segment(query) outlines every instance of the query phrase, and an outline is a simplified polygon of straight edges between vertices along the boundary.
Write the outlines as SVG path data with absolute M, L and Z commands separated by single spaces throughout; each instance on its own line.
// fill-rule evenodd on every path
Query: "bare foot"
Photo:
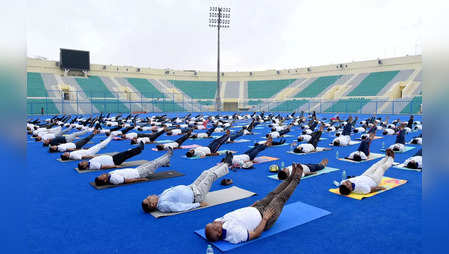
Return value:
M 319 163 L 322 165 L 325 167 L 326 167 L 328 163 L 328 159 L 324 158 L 326 159 L 324 159 Z

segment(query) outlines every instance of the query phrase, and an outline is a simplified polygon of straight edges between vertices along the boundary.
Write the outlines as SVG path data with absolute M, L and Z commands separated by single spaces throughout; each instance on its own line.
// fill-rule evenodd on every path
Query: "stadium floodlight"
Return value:
M 231 8 L 211 6 L 209 10 L 209 27 L 217 28 L 217 83 L 216 106 L 216 110 L 221 112 L 221 105 L 220 86 L 221 88 L 220 79 L 220 28 L 230 28 L 230 16 Z

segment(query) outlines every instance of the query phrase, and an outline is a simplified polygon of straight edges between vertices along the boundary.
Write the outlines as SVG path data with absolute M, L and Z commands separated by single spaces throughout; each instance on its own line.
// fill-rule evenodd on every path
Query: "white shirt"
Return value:
M 99 170 L 103 166 L 115 166 L 112 156 L 108 155 L 100 155 L 102 156 L 98 156 L 89 160 L 89 169 Z
M 117 131 L 112 131 L 110 134 L 110 135 L 115 136 L 121 135 L 122 133 L 123 132 L 119 130 Z
M 210 147 L 196 147 L 198 148 L 194 148 L 194 155 L 197 156 L 201 156 L 199 157 L 205 156 L 211 153 L 210 149 L 208 148 Z
M 418 168 L 422 169 L 422 156 L 414 156 L 409 158 L 403 163 L 406 167 L 408 163 L 412 161 L 417 162 L 418 164 Z
M 223 227 L 226 231 L 226 235 L 224 240 L 229 242 L 235 244 L 249 240 L 249 233 L 255 230 L 262 220 L 262 216 L 258 210 L 254 207 L 245 207 L 233 211 L 226 214 L 222 217 L 215 220 L 216 221 L 224 222 Z
M 303 149 L 303 151 L 302 149 L 303 153 L 309 153 L 315 150 L 315 148 L 312 144 L 306 143 L 307 144 L 302 144 L 298 145 L 298 147 L 296 148 L 302 147 Z
M 302 141 L 305 142 L 309 142 L 311 138 L 311 135 L 305 134 L 303 135 L 298 136 L 301 137 L 302 137 Z
M 174 129 L 171 131 L 172 135 L 178 135 L 182 133 L 181 129 Z
M 89 154 L 89 153 L 87 149 L 80 149 L 82 150 L 78 150 L 76 151 L 70 152 L 69 158 L 73 160 L 80 160 L 83 158 L 81 157 L 88 156 Z
M 333 145 L 334 141 L 339 140 L 340 144 L 340 146 L 345 146 L 349 145 L 349 144 L 351 140 L 349 135 L 340 135 L 340 136 L 334 139 L 332 143 Z
M 306 173 L 310 173 L 311 172 L 309 167 L 303 164 L 301 164 L 302 168 L 303 168 L 303 172 L 302 177 L 304 177 Z M 289 175 L 293 174 L 292 173 L 292 169 L 293 170 L 291 165 L 287 167 L 288 172 L 289 170 Z
M 392 129 L 389 128 L 385 129 L 385 130 L 388 136 L 389 135 L 393 135 L 394 134 L 394 130 Z
M 394 150 L 392 149 L 396 148 L 401 152 L 405 150 L 405 148 L 404 144 L 397 143 L 392 145 L 388 148 Z
M 167 143 L 163 145 L 164 149 L 168 149 L 170 147 L 173 149 L 178 147 L 179 145 L 178 143 L 174 142 L 169 142 L 171 143 Z
M 137 142 L 138 144 L 142 142 L 145 144 L 151 143 L 151 141 L 149 137 L 143 137 L 141 138 L 137 138 Z
M 363 175 L 355 177 L 354 177 L 347 180 L 348 181 L 355 184 L 355 187 L 353 191 L 354 193 L 363 194 L 367 194 L 371 192 L 371 188 L 376 187 L 377 185 L 370 177 Z
M 314 132 L 310 129 L 307 129 L 303 131 L 305 134 L 309 134 L 308 135 L 313 133 Z
M 125 133 L 125 138 L 128 139 L 132 139 L 137 137 L 139 135 L 136 133 L 127 133 L 126 135 Z
M 222 128 L 218 127 L 213 131 L 216 132 L 222 132 L 225 130 Z
M 42 139 L 43 141 L 53 139 L 55 138 L 55 134 L 49 133 L 48 133 L 44 135 L 43 134 Z
M 234 155 L 232 160 L 232 164 L 237 166 L 240 167 L 245 163 L 243 162 L 250 161 L 250 159 L 248 155 L 246 154 L 242 154 L 240 155 Z
M 359 133 L 364 132 L 365 132 L 365 128 L 361 127 L 358 127 L 354 129 L 357 130 Z
M 125 182 L 125 179 L 136 179 L 140 177 L 140 176 L 137 169 L 133 168 L 126 168 L 128 169 L 123 169 L 111 171 L 109 174 L 110 176 L 109 182 L 113 184 L 120 184 Z
M 206 133 L 197 133 L 197 138 L 207 138 L 208 136 L 208 134 Z
M 276 131 L 274 132 L 269 133 L 269 135 L 273 138 L 278 138 L 280 136 L 279 132 Z
M 71 143 L 66 143 L 58 145 L 58 147 L 57 147 L 59 152 L 64 152 L 68 150 L 76 149 L 76 145 L 75 144 L 70 142 Z
M 354 151 L 356 152 L 352 152 L 348 157 L 348 158 L 353 159 L 355 154 L 359 154 L 359 156 L 360 156 L 362 160 L 367 160 L 367 157 L 364 152 L 360 151 Z

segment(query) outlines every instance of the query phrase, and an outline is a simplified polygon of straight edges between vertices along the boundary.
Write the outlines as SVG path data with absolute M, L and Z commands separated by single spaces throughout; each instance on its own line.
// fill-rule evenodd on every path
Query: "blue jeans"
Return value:
M 229 135 L 225 134 L 223 136 L 212 141 L 208 146 L 211 152 L 212 153 L 216 153 L 221 146 L 223 144 L 229 139 Z
M 258 145 L 254 147 L 244 153 L 245 154 L 247 154 L 249 156 L 250 160 L 253 160 L 258 154 L 260 152 L 264 150 L 265 150 L 266 146 L 267 145 Z

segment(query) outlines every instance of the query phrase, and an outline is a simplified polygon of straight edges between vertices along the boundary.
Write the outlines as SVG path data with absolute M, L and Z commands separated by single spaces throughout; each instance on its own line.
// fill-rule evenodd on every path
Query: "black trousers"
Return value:
M 80 149 L 90 141 L 95 135 L 96 134 L 90 134 L 90 135 L 74 143 L 76 147 L 76 149 Z
M 126 151 L 118 153 L 112 156 L 114 164 L 116 165 L 120 165 L 125 161 L 130 158 L 136 155 L 140 154 L 142 149 L 140 147 L 136 147 Z
M 182 144 L 183 143 L 189 138 L 191 134 L 189 133 L 181 137 L 174 141 L 179 144 L 180 147 Z

